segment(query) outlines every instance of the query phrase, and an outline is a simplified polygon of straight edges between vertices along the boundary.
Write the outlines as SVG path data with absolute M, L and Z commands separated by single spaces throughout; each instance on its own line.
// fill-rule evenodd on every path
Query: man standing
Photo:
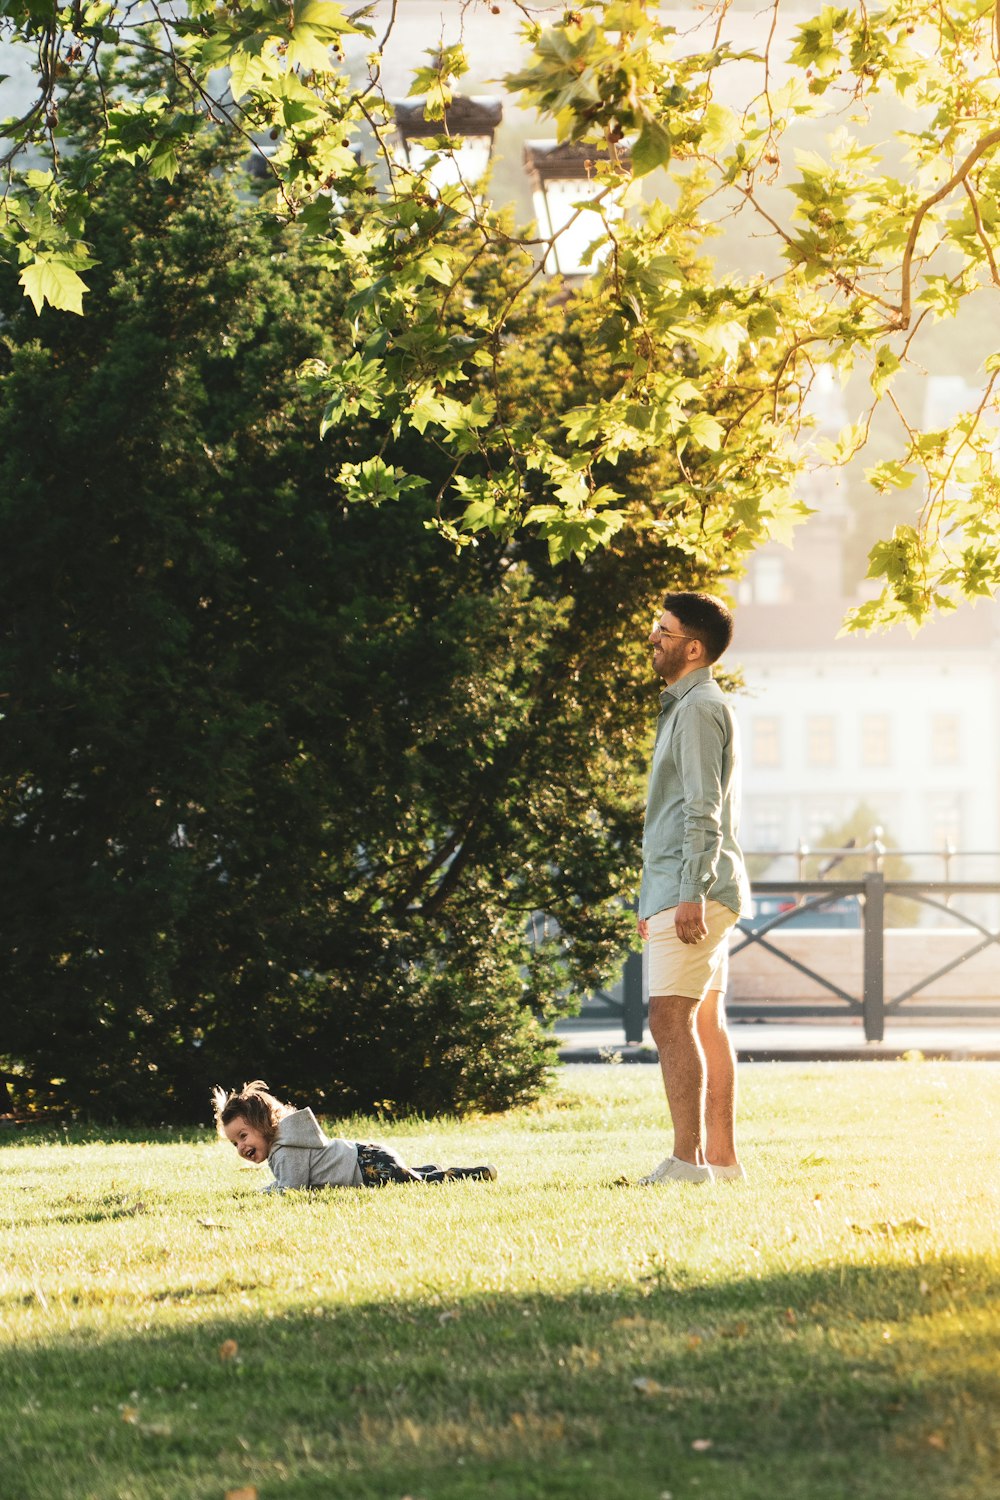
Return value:
M 735 1146 L 735 1058 L 725 1023 L 724 998 L 727 977 L 729 932 L 740 916 L 751 913 L 748 877 L 738 842 L 739 766 L 737 724 L 710 668 L 732 641 L 733 620 L 727 607 L 708 593 L 667 594 L 662 614 L 650 633 L 654 669 L 664 682 L 649 781 L 644 833 L 638 932 L 649 948 L 649 1027 L 658 1051 L 674 1134 L 673 1153 L 640 1182 L 644 1185 L 744 1177 Z

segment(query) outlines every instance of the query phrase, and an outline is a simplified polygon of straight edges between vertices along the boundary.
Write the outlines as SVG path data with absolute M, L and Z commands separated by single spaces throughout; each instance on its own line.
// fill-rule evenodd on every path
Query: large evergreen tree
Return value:
M 428 1110 L 502 1107 L 539 1090 L 551 1055 L 544 1023 L 614 964 L 627 937 L 649 685 L 640 641 L 665 582 L 704 582 L 691 563 L 656 540 L 656 496 L 670 474 L 642 457 L 631 460 L 630 503 L 647 519 L 622 546 L 553 563 L 545 544 L 484 533 L 475 546 L 449 549 L 429 525 L 450 461 L 433 442 L 410 433 L 406 466 L 426 482 L 406 502 L 358 503 L 334 476 L 355 463 L 359 485 L 378 485 L 386 427 L 363 409 L 320 441 L 300 365 L 344 358 L 352 287 L 317 261 L 294 227 L 276 235 L 256 211 L 249 183 L 209 132 L 171 183 L 119 169 L 108 179 L 90 230 L 99 253 L 87 319 L 27 309 L 11 275 L 0 284 L 0 489 L 3 707 L 0 889 L 5 1015 L 0 1051 L 32 1098 L 129 1118 L 201 1115 L 209 1084 L 263 1074 L 274 1087 L 338 1110 L 376 1107 Z M 538 293 L 522 310 L 533 336 L 510 358 L 503 399 L 524 418 L 549 423 L 609 374 L 583 354 L 595 307 L 553 305 Z M 481 260 L 472 293 L 486 307 L 505 296 L 520 263 L 497 250 Z M 536 940 L 538 910 L 556 919 L 560 940 Z

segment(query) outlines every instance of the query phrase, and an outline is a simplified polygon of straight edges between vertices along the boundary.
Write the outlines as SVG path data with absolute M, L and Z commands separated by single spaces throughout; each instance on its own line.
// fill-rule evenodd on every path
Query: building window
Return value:
M 806 725 L 806 747 L 807 763 L 812 767 L 832 767 L 836 762 L 835 718 L 828 715 L 817 715 L 808 717 Z
M 766 605 L 783 603 L 785 595 L 785 571 L 784 560 L 781 556 L 765 554 L 757 558 L 753 565 L 753 597 L 755 603 Z
M 935 766 L 952 766 L 958 764 L 960 759 L 959 740 L 959 720 L 957 716 L 948 714 L 938 714 L 931 717 L 931 760 Z
M 806 841 L 812 848 L 825 848 L 831 845 L 831 831 L 845 821 L 851 809 L 840 801 L 811 798 L 803 811 L 803 822 Z
M 980 399 L 979 389 L 971 385 L 961 376 L 937 376 L 929 376 L 924 384 L 925 392 L 923 425 L 926 429 L 935 430 L 950 427 L 962 412 L 977 405 Z
M 959 798 L 952 796 L 931 798 L 928 809 L 929 821 L 930 848 L 935 850 L 944 848 L 946 844 L 956 847 L 960 846 L 962 834 L 961 806 Z
M 781 763 L 780 747 L 780 719 L 772 716 L 756 716 L 752 722 L 752 756 L 754 766 L 762 768 L 777 768 Z
M 782 846 L 784 830 L 784 811 L 781 804 L 755 801 L 750 812 L 750 852 L 767 853 L 779 851 Z
M 890 762 L 890 721 L 887 715 L 867 715 L 862 719 L 861 732 L 861 757 L 863 765 L 869 767 L 887 766 Z

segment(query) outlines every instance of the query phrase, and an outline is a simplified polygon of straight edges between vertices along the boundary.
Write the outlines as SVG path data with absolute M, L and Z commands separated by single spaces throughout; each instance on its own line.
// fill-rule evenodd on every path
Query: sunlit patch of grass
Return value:
M 480 1500 L 551 1500 L 699 1500 L 716 1493 L 739 1500 L 986 1499 L 994 1494 L 1000 1429 L 994 1308 L 1000 1221 L 995 1156 L 1000 1068 L 991 1064 L 868 1064 L 748 1067 L 742 1072 L 745 1186 L 640 1190 L 633 1181 L 666 1151 L 664 1111 L 655 1068 L 567 1069 L 557 1093 L 530 1109 L 471 1121 L 327 1122 L 360 1138 L 392 1140 L 409 1160 L 496 1161 L 498 1183 L 261 1197 L 261 1175 L 208 1133 L 26 1132 L 0 1144 L 0 1451 L 3 1500 L 204 1500 L 241 1486 L 299 1500 Z

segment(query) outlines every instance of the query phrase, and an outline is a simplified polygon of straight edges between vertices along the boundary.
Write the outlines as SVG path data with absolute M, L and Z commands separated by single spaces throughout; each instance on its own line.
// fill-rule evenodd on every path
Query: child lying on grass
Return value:
M 218 1134 L 231 1142 L 245 1161 L 269 1165 L 275 1180 L 265 1186 L 264 1191 L 318 1188 L 328 1186 L 376 1187 L 391 1183 L 438 1183 L 460 1179 L 493 1180 L 498 1175 L 492 1165 L 443 1168 L 433 1165 L 409 1169 L 393 1149 L 373 1143 L 326 1137 L 310 1108 L 297 1109 L 274 1098 L 261 1080 L 245 1084 L 241 1092 L 229 1092 L 217 1086 L 212 1095 Z

